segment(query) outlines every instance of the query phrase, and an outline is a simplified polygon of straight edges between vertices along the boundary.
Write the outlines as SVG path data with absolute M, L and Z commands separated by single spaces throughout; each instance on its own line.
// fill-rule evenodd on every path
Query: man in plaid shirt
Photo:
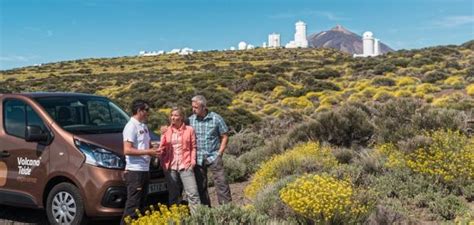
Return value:
M 192 107 L 193 115 L 189 117 L 190 125 L 193 127 L 196 134 L 197 150 L 197 156 L 196 165 L 194 169 L 199 193 L 201 199 L 201 203 L 210 206 L 210 200 L 207 185 L 208 181 L 207 174 L 208 167 L 212 173 L 213 178 L 216 189 L 219 204 L 224 204 L 232 201 L 230 189 L 225 177 L 223 162 L 222 157 L 226 148 L 228 140 L 228 128 L 221 116 L 214 112 L 209 112 L 206 105 L 207 102 L 204 96 L 198 95 L 192 98 Z

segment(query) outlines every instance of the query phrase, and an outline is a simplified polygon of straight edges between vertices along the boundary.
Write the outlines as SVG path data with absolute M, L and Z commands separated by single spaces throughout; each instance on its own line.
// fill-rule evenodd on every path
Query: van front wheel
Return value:
M 61 183 L 53 187 L 48 196 L 47 201 L 47 206 L 46 210 L 48 219 L 51 224 L 68 224 L 77 225 L 86 223 L 86 216 L 84 212 L 84 204 L 83 199 L 78 190 L 75 186 L 69 183 Z

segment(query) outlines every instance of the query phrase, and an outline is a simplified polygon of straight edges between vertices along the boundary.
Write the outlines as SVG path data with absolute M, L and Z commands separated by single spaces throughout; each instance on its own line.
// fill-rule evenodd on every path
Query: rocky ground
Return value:
M 32 209 L 22 208 L 0 205 L 0 225 L 39 225 L 48 224 L 45 211 L 43 210 Z M 235 183 L 230 185 L 232 194 L 233 202 L 239 205 L 244 205 L 248 203 L 248 200 L 244 198 L 243 190 L 248 182 L 244 182 L 240 183 Z M 89 224 L 99 225 L 112 224 L 118 224 L 119 222 L 116 218 L 115 220 L 97 221 L 93 221 Z M 214 188 L 212 186 L 209 190 L 212 205 L 215 206 L 217 205 L 217 196 Z

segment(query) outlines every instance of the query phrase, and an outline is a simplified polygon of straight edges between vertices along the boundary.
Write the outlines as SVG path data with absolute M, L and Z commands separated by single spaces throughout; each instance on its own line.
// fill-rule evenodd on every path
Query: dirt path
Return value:
M 251 202 L 250 201 L 244 197 L 244 188 L 248 185 L 249 181 L 245 181 L 245 182 L 230 184 L 231 191 L 233 202 L 238 205 L 242 206 L 247 204 Z M 211 204 L 212 206 L 216 206 L 218 205 L 217 200 L 217 195 L 214 187 L 210 187 L 209 192 L 211 200 Z

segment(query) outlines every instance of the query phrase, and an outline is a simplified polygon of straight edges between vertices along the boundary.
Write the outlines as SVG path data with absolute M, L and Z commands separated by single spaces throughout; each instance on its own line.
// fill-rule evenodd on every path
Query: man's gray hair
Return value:
M 192 98 L 192 102 L 198 102 L 201 106 L 205 108 L 207 105 L 207 101 L 205 97 L 201 95 L 197 95 Z

